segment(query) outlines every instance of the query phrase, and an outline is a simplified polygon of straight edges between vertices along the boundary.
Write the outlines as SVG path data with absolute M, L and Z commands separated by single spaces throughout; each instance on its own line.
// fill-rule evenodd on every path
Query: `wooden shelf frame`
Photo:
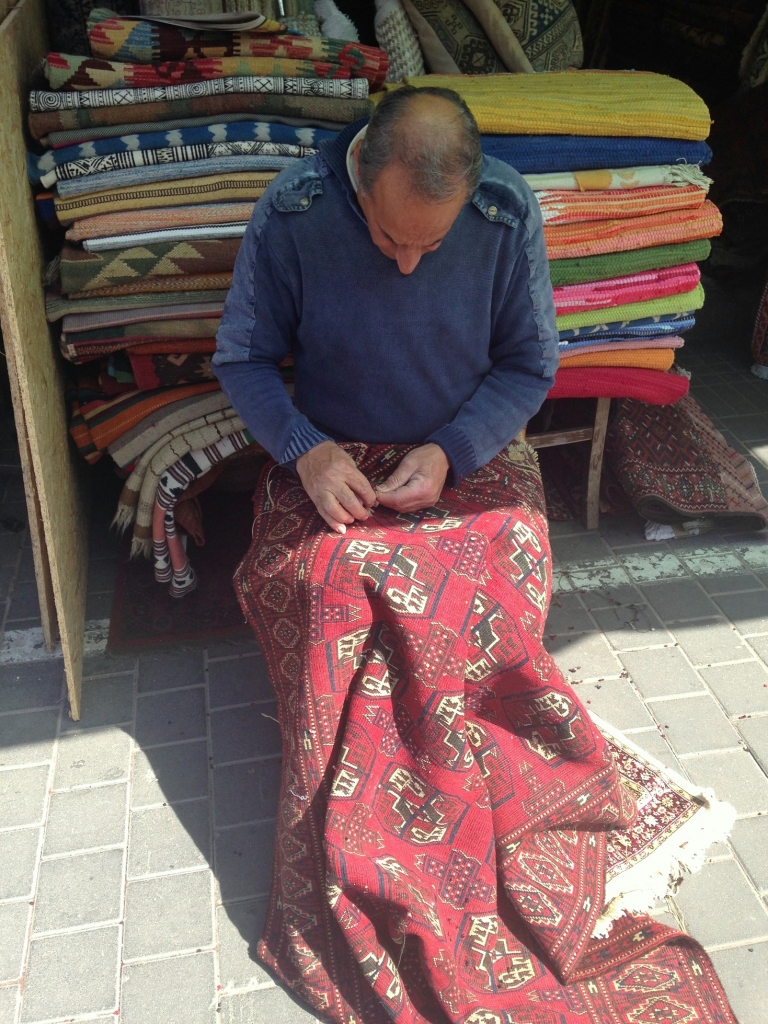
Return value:
M 36 68 L 48 50 L 44 0 L 22 0 L 14 6 L 0 0 L 0 80 L 0 315 L 18 437 L 45 644 L 50 650 L 60 638 L 66 674 L 71 716 L 79 719 L 84 640 L 87 563 L 87 525 L 74 455 L 69 442 L 61 370 L 52 335 L 45 316 L 42 255 L 34 209 L 34 201 L 26 171 L 26 143 L 24 127 L 27 106 L 26 95 Z

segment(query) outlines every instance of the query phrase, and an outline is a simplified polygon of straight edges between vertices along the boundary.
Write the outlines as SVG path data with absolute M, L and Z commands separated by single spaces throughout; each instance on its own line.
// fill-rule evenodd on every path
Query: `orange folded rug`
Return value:
M 651 370 L 666 371 L 670 369 L 674 362 L 674 350 L 670 348 L 659 348 L 657 349 L 646 349 L 592 352 L 577 354 L 569 356 L 561 356 L 560 366 L 564 368 L 589 367 L 617 367 L 640 368 Z
M 124 211 L 96 215 L 77 220 L 67 229 L 66 238 L 71 241 L 76 241 L 138 232 L 164 230 L 182 227 L 200 227 L 209 225 L 248 222 L 255 204 L 247 201 L 231 203 L 225 202 L 164 208 Z
M 691 210 L 678 210 L 635 217 L 559 225 L 543 226 L 549 260 L 574 258 L 639 249 L 668 244 L 686 242 L 718 236 L 722 230 L 722 218 L 716 206 L 708 200 L 701 206 Z
M 174 388 L 162 388 L 156 392 L 135 390 L 109 398 L 99 398 L 81 405 L 77 400 L 73 404 L 69 431 L 80 454 L 91 464 L 98 461 L 107 447 L 129 430 L 166 405 L 221 389 L 217 381 Z
M 550 190 L 535 192 L 545 225 L 643 216 L 685 209 L 697 209 L 705 203 L 707 194 L 704 189 L 691 185 L 687 186 L 655 186 L 622 190 L 580 191 Z

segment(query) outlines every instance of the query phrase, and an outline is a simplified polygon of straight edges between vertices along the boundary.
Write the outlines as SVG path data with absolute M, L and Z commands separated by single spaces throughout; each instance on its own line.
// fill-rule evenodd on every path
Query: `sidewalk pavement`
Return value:
M 269 887 L 272 840 L 280 771 L 280 743 L 264 661 L 254 643 L 225 643 L 201 649 L 169 648 L 137 658 L 96 655 L 87 658 L 81 722 L 68 719 L 60 658 L 13 662 L 7 646 L 0 665 L 0 1024 L 72 1021 L 105 1024 L 119 1015 L 124 1024 L 293 1024 L 312 1021 L 312 1015 L 275 984 L 254 958 Z M 697 938 L 709 950 L 741 1024 L 765 1024 L 768 989 L 768 535 L 708 535 L 683 541 L 648 544 L 638 517 L 603 518 L 599 532 L 588 534 L 576 523 L 552 524 L 556 588 L 547 627 L 548 646 L 585 704 L 661 760 L 735 805 L 739 814 L 731 839 L 712 848 L 708 863 L 655 913 Z M 748 376 L 741 353 L 733 360 L 703 347 L 683 361 L 695 369 L 695 394 L 729 439 L 753 458 L 764 483 L 768 480 L 768 385 Z M 0 588 L 6 636 L 40 626 L 20 482 L 11 479 L 0 503 Z M 92 528 L 88 618 L 97 621 L 109 616 L 116 558 L 105 510 L 97 510 Z

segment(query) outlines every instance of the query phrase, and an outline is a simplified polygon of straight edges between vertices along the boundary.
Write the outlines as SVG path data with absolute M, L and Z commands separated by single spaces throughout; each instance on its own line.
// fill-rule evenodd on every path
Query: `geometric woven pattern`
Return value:
M 414 6 L 434 31 L 443 47 L 462 73 L 478 75 L 503 73 L 507 70 L 481 26 L 470 10 L 459 0 L 414 0 Z
M 68 244 L 62 250 L 60 267 L 62 291 L 66 293 L 82 291 L 155 276 L 220 273 L 232 270 L 240 247 L 240 238 L 158 243 L 102 253 L 92 253 Z
M 652 407 L 628 400 L 621 401 L 609 431 L 606 454 L 624 489 L 641 515 L 655 522 L 674 523 L 700 518 L 713 519 L 727 527 L 746 529 L 762 529 L 768 522 L 768 503 L 762 495 L 752 465 L 731 447 L 690 395 L 665 408 Z
M 96 58 L 54 53 L 49 53 L 42 69 L 52 89 L 135 88 L 151 86 L 163 86 L 242 76 L 264 76 L 314 78 L 350 78 L 349 69 L 334 65 L 308 61 L 266 57 L 201 58 L 193 61 L 181 62 L 166 61 L 160 64 L 127 64 Z
M 121 61 L 150 64 L 163 60 L 186 61 L 203 57 L 267 57 L 326 62 L 348 68 L 353 77 L 367 78 L 374 88 L 380 88 L 386 78 L 388 62 L 387 54 L 383 50 L 353 42 L 316 36 L 311 38 L 281 33 L 214 32 L 203 29 L 195 31 L 174 26 L 115 17 L 111 11 L 96 9 L 89 17 L 89 42 L 94 56 Z
M 635 799 L 620 781 L 608 747 L 541 643 L 550 590 L 550 560 L 540 478 L 531 449 L 517 441 L 427 510 L 400 515 L 378 507 L 367 522 L 348 527 L 344 538 L 327 530 L 302 487 L 286 469 L 273 466 L 257 491 L 253 543 L 236 574 L 236 590 L 264 654 L 279 704 L 283 757 L 271 899 L 259 955 L 316 1013 L 337 1024 L 448 1021 L 458 1024 L 602 1024 L 606 1021 L 735 1023 L 706 955 L 692 942 L 649 918 L 624 917 L 615 922 L 607 940 L 589 939 L 603 903 L 607 831 L 634 821 Z M 344 445 L 372 483 L 385 479 L 407 448 Z
M 571 0 L 493 0 L 509 24 L 536 72 L 549 71 L 558 71 L 581 67 L 583 59 L 583 43 L 577 15 Z

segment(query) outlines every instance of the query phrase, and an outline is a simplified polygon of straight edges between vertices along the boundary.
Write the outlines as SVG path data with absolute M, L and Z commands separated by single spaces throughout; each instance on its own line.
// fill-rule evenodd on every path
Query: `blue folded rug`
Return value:
M 509 164 L 523 174 L 644 166 L 656 166 L 682 162 L 704 165 L 712 159 L 712 152 L 705 142 L 657 138 L 611 137 L 594 137 L 559 135 L 482 135 L 482 148 L 485 155 L 495 157 Z
M 593 344 L 597 342 L 605 342 L 660 337 L 666 335 L 678 335 L 695 327 L 695 317 L 693 312 L 667 314 L 628 321 L 607 323 L 568 330 L 560 331 L 559 336 L 560 345 L 567 343 L 569 351 L 580 344 Z M 611 310 L 606 308 L 606 314 L 610 314 Z

